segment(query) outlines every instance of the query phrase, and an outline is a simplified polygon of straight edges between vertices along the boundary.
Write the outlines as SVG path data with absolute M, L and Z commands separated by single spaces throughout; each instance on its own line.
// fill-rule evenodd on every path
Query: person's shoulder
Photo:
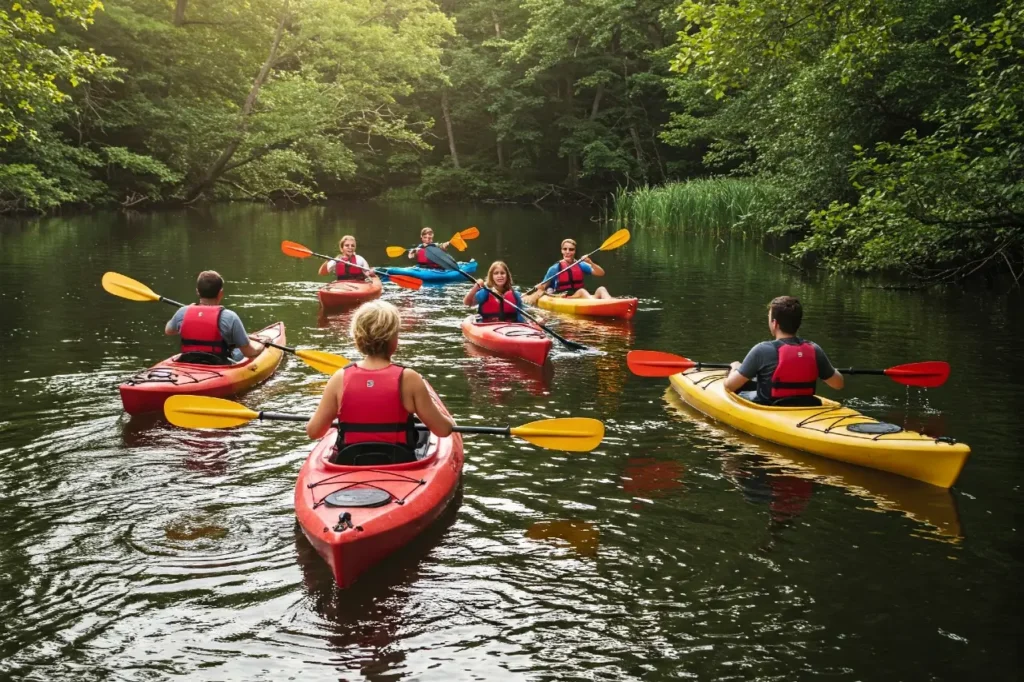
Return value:
M 234 321 L 236 320 L 240 322 L 241 320 L 240 316 L 235 312 L 228 308 L 224 307 L 221 311 L 221 320 L 227 320 Z

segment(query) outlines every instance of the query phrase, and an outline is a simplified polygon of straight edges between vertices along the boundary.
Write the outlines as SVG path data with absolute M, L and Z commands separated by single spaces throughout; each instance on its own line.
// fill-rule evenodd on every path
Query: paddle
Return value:
M 485 287 L 486 291 L 501 302 L 514 308 L 524 316 L 532 321 L 540 328 L 557 340 L 565 346 L 574 350 L 589 350 L 587 346 L 566 339 L 541 323 L 520 307 L 511 303 L 489 288 Z M 454 259 L 439 248 L 426 248 L 426 255 L 429 260 L 442 267 L 459 273 L 475 285 L 476 281 L 472 275 L 461 270 L 458 264 Z
M 465 250 L 468 246 L 464 240 L 469 240 L 477 238 L 480 233 L 477 227 L 474 226 L 460 232 L 455 233 L 449 241 L 460 252 Z M 410 249 L 399 246 L 389 246 L 386 250 L 388 257 L 395 258 L 407 253 Z M 422 248 L 422 245 L 412 248 Z
M 609 251 L 621 247 L 629 241 L 630 235 L 629 230 L 624 228 L 617 231 L 605 240 L 599 248 L 575 260 L 573 265 L 601 251 Z M 537 289 L 572 267 L 571 265 L 552 276 L 547 278 L 523 294 L 528 296 L 534 293 Z
M 160 301 L 176 307 L 184 307 L 184 304 L 159 295 L 140 282 L 115 272 L 108 272 L 103 275 L 102 286 L 107 292 L 125 299 L 136 301 Z M 311 367 L 325 374 L 330 375 L 350 363 L 344 357 L 316 350 L 303 350 L 276 344 L 251 335 L 250 338 L 264 344 L 296 355 Z
M 591 451 L 602 442 L 605 427 L 601 421 L 589 418 L 556 418 L 536 421 L 515 427 L 458 426 L 453 429 L 457 433 L 515 436 L 543 448 L 578 452 Z M 169 398 L 164 405 L 164 413 L 168 421 L 176 426 L 192 429 L 215 428 L 232 428 L 254 420 L 273 420 L 299 422 L 308 422 L 309 416 L 251 410 L 240 404 L 229 400 L 200 396 L 176 395 Z M 424 424 L 416 423 L 417 430 L 428 430 Z
M 949 363 L 942 361 L 926 361 L 900 365 L 884 369 L 838 369 L 844 375 L 884 375 L 898 383 L 910 386 L 931 388 L 943 385 L 948 378 L 950 371 Z M 635 375 L 649 377 L 666 377 L 693 368 L 700 369 L 730 369 L 730 364 L 696 362 L 681 356 L 663 352 L 638 350 L 627 353 L 627 365 Z
M 313 256 L 340 263 L 339 259 L 314 252 L 313 252 L 306 247 L 298 243 L 285 240 L 281 244 L 281 249 L 284 254 L 298 258 L 305 258 Z M 414 290 L 420 289 L 422 285 L 422 279 L 397 274 L 393 276 L 388 276 L 390 281 L 403 288 Z M 371 270 L 351 263 L 346 263 L 348 265 L 368 272 Z

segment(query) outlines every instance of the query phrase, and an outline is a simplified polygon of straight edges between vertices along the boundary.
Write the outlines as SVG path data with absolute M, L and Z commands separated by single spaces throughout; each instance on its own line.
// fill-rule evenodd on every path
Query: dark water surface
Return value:
M 636 234 L 628 246 L 600 258 L 611 291 L 641 296 L 640 311 L 632 323 L 601 323 L 548 315 L 561 334 L 594 346 L 592 354 L 553 353 L 553 373 L 530 369 L 468 348 L 459 331 L 465 286 L 384 293 L 406 317 L 398 359 L 424 373 L 461 423 L 502 424 L 570 414 L 604 419 L 608 438 L 597 451 L 580 455 L 541 450 L 519 441 L 468 437 L 462 500 L 419 542 L 343 593 L 297 529 L 292 507 L 294 479 L 310 448 L 300 426 L 257 422 L 232 431 L 192 432 L 172 428 L 158 416 L 128 418 L 122 411 L 116 384 L 175 351 L 162 331 L 170 306 L 115 299 L 99 287 L 102 273 L 114 269 L 173 299 L 189 300 L 198 270 L 216 268 L 228 279 L 227 301 L 253 330 L 283 319 L 290 344 L 356 355 L 346 334 L 348 315 L 318 315 L 316 262 L 290 259 L 278 251 L 282 238 L 329 252 L 343 233 L 355 233 L 369 262 L 383 265 L 385 245 L 415 243 L 419 227 L 432 224 L 440 238 L 472 224 L 482 228 L 466 255 L 507 259 L 521 284 L 536 279 L 557 256 L 560 237 L 572 234 L 588 252 L 610 232 L 582 214 L 510 209 L 338 205 L 281 212 L 254 205 L 143 215 L 98 214 L 0 225 L 0 364 L 0 678 L 44 680 L 518 679 L 917 680 L 1018 678 L 1020 626 L 1022 400 L 1022 299 L 1019 292 L 883 290 L 856 279 L 800 274 L 741 238 Z M 623 357 L 632 348 L 667 350 L 710 362 L 734 360 L 766 335 L 765 302 L 781 292 L 798 295 L 806 306 L 804 334 L 823 345 L 838 366 L 881 367 L 917 360 L 947 359 L 954 368 L 947 386 L 923 394 L 881 378 L 851 377 L 842 399 L 875 417 L 968 442 L 974 453 L 952 492 L 790 451 L 731 432 L 690 412 L 666 392 L 667 381 L 633 377 Z M 326 379 L 290 357 L 271 380 L 240 400 L 252 408 L 312 412 Z

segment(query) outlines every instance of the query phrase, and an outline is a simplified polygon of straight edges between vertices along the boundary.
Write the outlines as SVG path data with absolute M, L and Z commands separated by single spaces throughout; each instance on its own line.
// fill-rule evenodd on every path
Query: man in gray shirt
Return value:
M 799 338 L 795 335 L 802 321 L 802 307 L 798 299 L 788 296 L 774 298 L 769 305 L 769 328 L 775 340 L 759 343 L 750 350 L 742 363 L 734 362 L 724 384 L 725 389 L 753 402 L 767 405 L 799 399 L 805 401 L 813 400 L 817 379 L 821 380 L 835 390 L 843 389 L 845 379 L 832 365 L 824 351 L 816 344 Z
M 217 310 L 218 317 L 216 325 L 221 339 L 206 339 L 202 332 L 197 334 L 186 331 L 182 341 L 182 352 L 201 349 L 192 348 L 185 336 L 198 336 L 200 344 L 204 346 L 201 350 L 216 355 L 223 355 L 228 359 L 237 362 L 245 357 L 254 358 L 265 348 L 261 343 L 250 340 L 238 315 L 229 309 L 219 307 L 224 295 L 223 278 L 215 271 L 203 271 L 197 279 L 197 293 L 200 298 L 199 306 L 206 306 Z M 197 309 L 196 305 L 179 308 L 165 326 L 165 335 L 180 335 L 188 314 L 191 319 Z

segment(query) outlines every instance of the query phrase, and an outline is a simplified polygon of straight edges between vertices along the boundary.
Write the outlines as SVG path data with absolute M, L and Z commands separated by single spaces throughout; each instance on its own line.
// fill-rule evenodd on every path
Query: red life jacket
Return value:
M 575 263 L 565 271 L 560 273 L 555 281 L 555 292 L 566 292 L 570 294 L 582 288 L 583 284 L 584 273 L 578 263 Z M 568 262 L 564 260 L 560 260 L 556 265 L 560 270 L 568 266 Z
M 503 321 L 508 318 L 516 319 L 516 310 L 513 306 L 518 305 L 516 300 L 514 291 L 510 290 L 503 295 L 502 301 L 489 294 L 484 302 L 479 305 L 479 314 L 484 321 L 488 321 L 499 320 Z
M 338 280 L 360 280 L 365 279 L 364 271 L 358 268 L 350 267 L 347 263 L 356 264 L 356 257 L 354 254 L 350 259 L 343 256 L 335 261 L 336 276 Z
M 420 244 L 417 251 L 416 256 L 417 266 L 424 268 L 439 269 L 441 267 L 434 263 L 427 258 L 426 245 Z M 434 248 L 440 248 L 439 246 Z
M 219 329 L 219 319 L 224 307 L 194 304 L 186 307 L 180 330 L 181 353 L 194 352 L 207 352 L 228 360 L 232 346 L 225 342 Z
M 415 447 L 417 439 L 413 415 L 406 411 L 402 403 L 401 392 L 401 376 L 405 367 L 394 364 L 379 370 L 367 370 L 351 363 L 344 369 L 342 403 L 338 416 L 338 447 L 365 442 L 380 442 Z
M 786 343 L 781 340 L 774 341 L 773 345 L 778 353 L 778 364 L 772 376 L 771 385 L 771 399 L 776 399 L 795 396 L 814 396 L 818 372 L 815 349 L 811 343 L 795 338 L 796 343 Z

